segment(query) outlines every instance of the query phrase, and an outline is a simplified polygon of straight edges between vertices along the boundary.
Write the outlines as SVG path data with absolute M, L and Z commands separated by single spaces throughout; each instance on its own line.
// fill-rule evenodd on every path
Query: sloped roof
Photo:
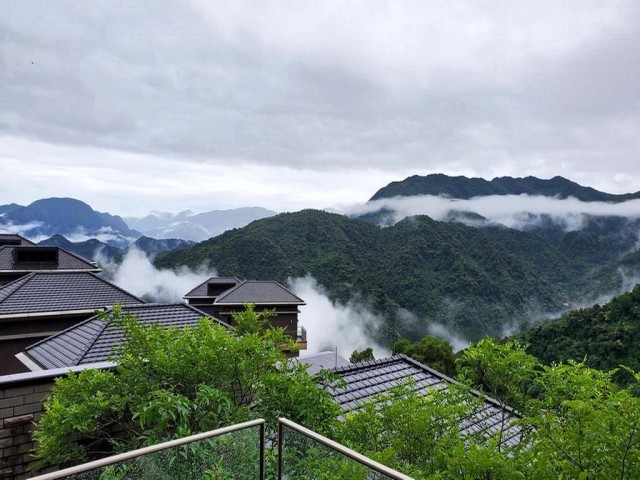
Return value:
M 90 272 L 32 272 L 0 289 L 0 316 L 26 316 L 26 314 L 44 314 L 50 312 L 57 312 L 98 309 L 117 304 L 132 304 L 145 303 L 141 299 Z
M 208 287 L 209 285 L 222 284 L 232 284 L 236 285 L 241 283 L 241 280 L 235 277 L 212 277 L 207 280 L 201 284 L 197 286 L 192 290 L 185 295 L 184 298 L 197 297 L 209 297 Z
M 34 245 L 36 244 L 18 234 L 0 234 L 0 245 L 2 245 L 3 241 L 20 242 L 19 245 L 23 246 Z
M 279 283 L 274 281 L 246 281 L 223 293 L 215 300 L 214 304 L 225 304 L 229 305 L 250 303 L 259 304 L 288 304 L 305 305 L 305 302 Z
M 45 247 L 37 245 L 23 245 L 17 247 L 21 249 L 58 249 L 58 260 L 57 264 L 53 265 L 48 264 L 43 266 L 33 265 L 26 267 L 15 263 L 14 258 L 14 253 L 16 246 L 5 245 L 0 247 L 0 271 L 23 271 L 46 270 L 74 270 L 100 272 L 100 270 L 95 263 L 75 253 L 59 247 Z
M 68 367 L 106 361 L 124 340 L 124 334 L 119 328 L 96 316 L 32 345 L 25 350 L 27 357 L 46 369 Z M 151 304 L 129 305 L 121 307 L 124 313 L 136 316 L 139 322 L 147 324 L 158 324 L 166 327 L 173 325 L 177 327 L 196 326 L 199 319 L 204 317 L 213 318 L 199 310 L 183 303 L 177 304 Z
M 385 392 L 393 387 L 404 383 L 411 377 L 415 383 L 415 390 L 427 395 L 431 389 L 445 389 L 449 384 L 458 383 L 453 379 L 434 370 L 427 366 L 404 355 L 399 355 L 392 357 L 335 368 L 331 370 L 344 379 L 346 386 L 330 392 L 345 413 L 359 408 L 365 403 L 370 402 L 375 395 Z M 507 423 L 519 417 L 515 411 L 508 407 L 503 412 L 499 402 L 483 395 L 479 392 L 472 392 L 484 400 L 484 407 L 467 418 L 461 426 L 461 435 L 468 435 L 483 434 L 489 436 L 497 432 L 500 428 L 504 412 Z M 520 427 L 509 425 L 503 435 L 501 444 L 512 446 L 517 445 L 520 441 Z

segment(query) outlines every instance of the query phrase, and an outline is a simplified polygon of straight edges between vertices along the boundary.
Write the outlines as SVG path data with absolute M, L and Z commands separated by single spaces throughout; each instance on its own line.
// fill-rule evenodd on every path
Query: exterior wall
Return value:
M 89 368 L 111 368 L 114 364 L 104 363 L 70 369 L 60 369 L 4 376 L 0 376 L 0 479 L 23 479 L 32 477 L 36 472 L 28 471 L 34 460 L 30 453 L 36 446 L 31 436 L 43 412 L 43 401 L 49 393 L 57 377 L 65 376 L 69 371 L 79 371 Z M 37 473 L 42 473 L 58 469 L 54 467 Z
M 88 314 L 46 317 L 40 318 L 4 319 L 0 320 L 0 375 L 6 375 L 30 371 L 15 356 L 29 346 L 49 336 L 72 326 L 94 315 L 92 312 Z

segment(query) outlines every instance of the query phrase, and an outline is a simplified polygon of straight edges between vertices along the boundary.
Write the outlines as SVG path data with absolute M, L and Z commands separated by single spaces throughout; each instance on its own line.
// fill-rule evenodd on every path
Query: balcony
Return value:
M 296 340 L 296 342 L 301 350 L 306 350 L 307 348 L 307 331 L 303 326 L 299 325 L 297 329 Z
M 286 419 L 280 419 L 278 423 L 278 435 L 275 441 L 265 441 L 265 420 L 259 419 L 147 447 L 36 477 L 31 480 L 49 480 L 66 479 L 81 480 L 134 478 L 143 480 L 173 479 L 180 480 L 211 479 L 264 480 L 266 476 L 280 480 L 307 479 L 331 474 L 335 478 L 349 478 L 353 480 L 412 480 L 408 476 L 387 467 L 346 447 Z M 273 460 L 265 463 L 266 458 Z

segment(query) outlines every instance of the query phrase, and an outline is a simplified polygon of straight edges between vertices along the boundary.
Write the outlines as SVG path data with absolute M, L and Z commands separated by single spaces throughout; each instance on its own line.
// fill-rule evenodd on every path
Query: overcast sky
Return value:
M 47 196 L 73 196 L 111 213 L 139 215 L 153 209 L 176 211 L 188 208 L 196 211 L 258 205 L 282 211 L 363 203 L 386 183 L 414 174 L 442 173 L 482 177 L 534 175 L 545 178 L 559 175 L 613 193 L 640 191 L 640 1 L 530 1 L 329 1 L 113 1 L 0 1 L 0 203 L 26 203 Z

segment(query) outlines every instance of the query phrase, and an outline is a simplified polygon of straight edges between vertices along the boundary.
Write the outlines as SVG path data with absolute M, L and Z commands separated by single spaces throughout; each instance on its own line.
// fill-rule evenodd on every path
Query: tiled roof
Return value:
M 30 264 L 23 266 L 14 262 L 14 254 L 15 246 L 0 246 L 0 271 L 29 270 L 27 271 L 44 270 L 75 270 L 100 272 L 100 269 L 93 262 L 75 253 L 59 247 L 44 247 L 36 245 L 24 245 L 18 247 L 21 249 L 47 249 L 58 248 L 58 262 L 54 265 L 49 264 L 39 265 Z
M 16 242 L 16 241 L 20 242 L 19 245 L 26 246 L 30 245 L 34 245 L 36 244 L 27 239 L 17 234 L 0 234 L 0 245 L 2 245 L 4 240 L 5 241 Z
M 234 286 L 241 282 L 241 280 L 235 277 L 211 277 L 206 281 L 196 287 L 192 290 L 186 294 L 184 298 L 195 297 L 204 297 L 209 296 L 208 287 L 209 285 L 222 284 L 233 284 Z
M 106 321 L 96 316 L 39 342 L 27 348 L 25 354 L 44 368 L 48 369 L 66 367 L 105 361 L 112 355 L 125 338 L 122 331 Z M 140 322 L 147 324 L 158 324 L 164 326 L 174 325 L 178 327 L 196 326 L 200 318 L 209 316 L 193 307 L 182 303 L 178 304 L 151 304 L 129 305 L 122 307 L 122 312 L 136 316 Z
M 144 303 L 141 299 L 90 272 L 32 272 L 0 289 L 0 315 L 19 315 L 37 313 L 99 309 L 119 303 L 121 304 Z
M 283 303 L 290 304 L 303 305 L 306 303 L 283 286 L 274 281 L 245 281 L 239 285 L 223 293 L 215 299 L 215 304 L 242 304 L 246 303 L 263 304 L 276 304 Z
M 385 392 L 393 387 L 406 382 L 409 378 L 413 379 L 415 390 L 427 395 L 431 389 L 443 389 L 456 381 L 404 355 L 399 355 L 393 357 L 371 361 L 367 361 L 349 366 L 338 367 L 332 370 L 345 380 L 347 385 L 331 392 L 335 400 L 345 413 L 357 409 L 365 403 L 370 402 L 375 395 Z M 488 436 L 499 431 L 504 413 L 508 423 L 519 417 L 513 410 L 507 407 L 504 411 L 496 400 L 487 397 L 478 392 L 473 393 L 484 400 L 484 406 L 465 420 L 461 426 L 461 434 L 466 435 L 484 434 Z M 509 425 L 503 435 L 502 444 L 513 446 L 520 442 L 520 427 Z

